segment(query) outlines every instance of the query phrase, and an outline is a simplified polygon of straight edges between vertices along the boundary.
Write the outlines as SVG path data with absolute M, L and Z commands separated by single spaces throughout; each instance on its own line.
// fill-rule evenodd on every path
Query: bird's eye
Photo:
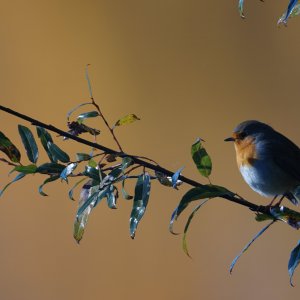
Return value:
M 241 132 L 240 134 L 239 132 L 238 139 L 242 140 L 248 135 L 244 132 Z

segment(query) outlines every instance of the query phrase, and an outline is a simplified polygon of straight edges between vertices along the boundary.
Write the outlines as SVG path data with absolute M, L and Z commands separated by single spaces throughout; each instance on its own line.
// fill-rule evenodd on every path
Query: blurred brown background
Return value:
M 300 145 L 299 126 L 299 37 L 300 19 L 290 20 L 288 28 L 278 28 L 275 23 L 285 9 L 288 1 L 246 1 L 246 21 L 239 19 L 236 1 L 123 0 L 49 1 L 37 0 L 19 1 L 2 1 L 0 16 L 0 86 L 1 104 L 63 128 L 67 111 L 78 103 L 88 100 L 88 90 L 84 75 L 85 64 L 90 63 L 94 95 L 111 123 L 127 113 L 136 113 L 142 121 L 120 129 L 118 135 L 126 151 L 151 157 L 173 171 L 185 165 L 184 175 L 202 181 L 190 159 L 190 145 L 199 135 L 207 141 L 206 146 L 213 159 L 214 166 L 212 179 L 214 183 L 224 185 L 257 203 L 267 203 L 265 199 L 252 192 L 243 181 L 236 167 L 233 146 L 223 142 L 238 122 L 252 117 L 269 123 Z M 231 260 L 263 225 L 255 222 L 251 211 L 217 198 L 202 209 L 193 221 L 189 236 L 189 246 L 193 259 L 189 259 L 181 249 L 181 239 L 168 233 L 169 216 L 188 186 L 182 187 L 179 192 L 154 184 L 149 206 L 134 241 L 129 238 L 128 225 L 131 203 L 120 201 L 118 210 L 111 211 L 102 202 L 92 214 L 85 237 L 79 247 L 72 238 L 72 227 L 77 204 L 67 199 L 67 184 L 54 184 L 46 187 L 49 197 L 40 197 L 36 187 L 44 180 L 39 176 L 28 177 L 8 190 L 0 200 L 0 299 L 64 299 L 173 299 L 293 299 L 299 295 L 300 281 L 299 269 L 295 276 L 296 288 L 289 287 L 287 268 L 289 254 L 299 238 L 299 233 L 281 224 L 276 224 L 241 259 L 232 276 L 227 273 Z M 1 112 L 1 128 L 16 144 L 20 145 L 16 127 L 20 120 Z M 86 147 L 70 142 L 59 144 L 69 151 L 87 151 Z M 1 164 L 0 178 L 2 187 L 10 179 L 6 176 L 10 169 Z M 107 146 L 114 146 L 108 134 L 103 134 L 100 141 Z M 186 213 L 176 226 L 176 231 L 182 231 Z

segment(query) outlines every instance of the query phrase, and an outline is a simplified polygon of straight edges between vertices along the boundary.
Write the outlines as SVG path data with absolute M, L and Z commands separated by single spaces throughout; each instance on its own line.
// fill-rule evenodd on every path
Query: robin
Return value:
M 286 137 L 265 123 L 253 120 L 241 122 L 235 129 L 231 137 L 224 140 L 227 141 L 233 141 L 235 147 L 237 163 L 240 171 L 247 184 L 256 192 L 265 197 L 274 197 L 270 204 L 271 206 L 278 196 L 282 196 L 277 204 L 278 206 L 285 197 L 290 200 L 293 204 L 298 205 L 300 201 L 300 151 L 299 147 Z

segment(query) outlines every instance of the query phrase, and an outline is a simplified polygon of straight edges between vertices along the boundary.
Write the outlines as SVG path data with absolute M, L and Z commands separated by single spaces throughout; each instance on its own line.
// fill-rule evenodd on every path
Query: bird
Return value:
M 300 150 L 298 146 L 282 134 L 275 130 L 267 124 L 256 120 L 247 120 L 237 125 L 230 137 L 225 139 L 226 142 L 234 142 L 237 163 L 240 173 L 248 185 L 256 192 L 264 197 L 272 197 L 272 201 L 268 206 L 272 206 L 277 197 L 281 197 L 276 205 L 280 205 L 283 199 L 286 198 L 291 201 L 294 205 L 299 205 L 300 201 Z

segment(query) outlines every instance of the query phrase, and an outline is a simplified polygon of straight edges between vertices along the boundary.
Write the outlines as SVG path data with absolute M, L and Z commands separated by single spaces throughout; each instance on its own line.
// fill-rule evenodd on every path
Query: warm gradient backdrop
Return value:
M 287 28 L 277 28 L 276 22 L 286 7 L 288 1 L 246 1 L 246 20 L 239 19 L 236 1 L 170 0 L 52 0 L 2 1 L 0 15 L 0 92 L 1 104 L 64 128 L 66 111 L 89 98 L 84 73 L 85 63 L 93 64 L 90 70 L 95 97 L 111 123 L 127 113 L 136 113 L 142 120 L 125 128 L 119 128 L 118 136 L 127 152 L 151 157 L 173 171 L 185 165 L 184 175 L 201 180 L 190 158 L 190 145 L 199 135 L 207 141 L 206 146 L 212 156 L 214 165 L 212 179 L 214 183 L 223 185 L 260 204 L 267 201 L 251 191 L 243 181 L 236 167 L 233 146 L 222 141 L 239 121 L 252 118 L 268 122 L 300 145 L 299 114 L 300 18 L 291 20 Z M 134 241 L 129 238 L 128 223 L 131 203 L 120 201 L 118 210 L 112 211 L 103 203 L 93 212 L 82 244 L 78 246 L 72 238 L 72 227 L 77 204 L 68 200 L 66 184 L 54 184 L 46 187 L 49 197 L 40 197 L 36 187 L 44 180 L 39 176 L 27 177 L 5 193 L 0 204 L 0 300 L 23 300 L 164 299 L 168 300 L 195 299 L 268 299 L 277 300 L 298 298 L 300 290 L 300 269 L 295 276 L 296 288 L 289 287 L 287 268 L 289 253 L 299 239 L 299 232 L 278 223 L 242 257 L 233 275 L 229 276 L 228 269 L 231 261 L 239 251 L 263 225 L 255 222 L 251 211 L 217 198 L 201 210 L 193 222 L 189 237 L 189 245 L 193 260 L 183 255 L 180 238 L 168 234 L 168 221 L 172 211 L 188 186 L 182 187 L 179 192 L 154 184 L 149 206 Z M 0 111 L 1 128 L 18 146 L 17 123 L 27 124 Z M 83 152 L 86 148 L 73 142 L 65 142 L 62 146 L 69 150 Z M 7 172 L 11 169 L 1 164 L 0 181 L 2 186 L 8 181 Z M 114 146 L 109 136 L 104 133 L 100 141 L 107 146 Z M 182 231 L 184 223 L 180 221 L 175 229 Z

